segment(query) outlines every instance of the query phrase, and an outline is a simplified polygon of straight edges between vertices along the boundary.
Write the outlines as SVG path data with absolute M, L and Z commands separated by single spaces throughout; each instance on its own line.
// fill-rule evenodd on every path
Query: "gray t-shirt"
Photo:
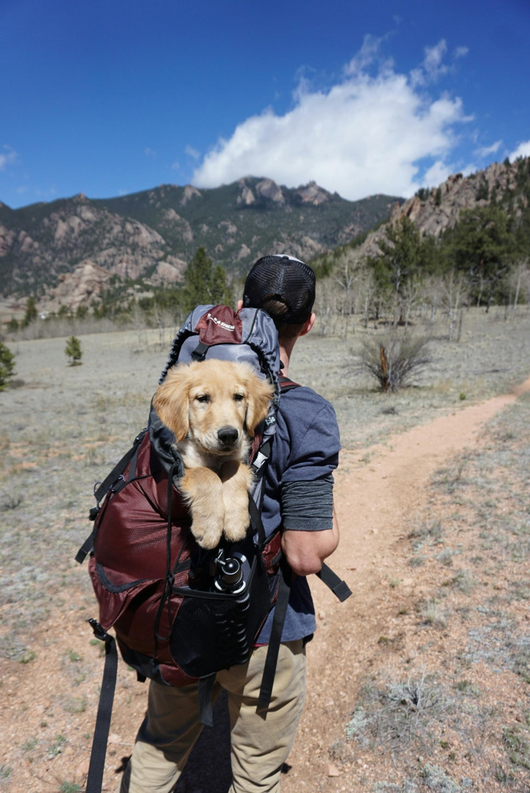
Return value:
M 337 466 L 340 447 L 339 431 L 335 413 L 330 403 L 310 388 L 297 387 L 282 394 L 277 415 L 277 428 L 266 476 L 262 514 L 262 519 L 267 537 L 281 525 L 290 530 L 318 531 L 332 529 L 332 473 Z M 281 641 L 290 641 L 310 636 L 316 629 L 313 603 L 306 577 L 297 576 L 293 582 Z M 257 639 L 257 644 L 268 644 L 274 613 L 273 609 Z

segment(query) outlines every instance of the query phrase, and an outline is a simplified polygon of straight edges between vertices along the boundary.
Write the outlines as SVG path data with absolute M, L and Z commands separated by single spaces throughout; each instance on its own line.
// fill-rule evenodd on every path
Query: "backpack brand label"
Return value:
M 239 315 L 231 308 L 227 306 L 216 306 L 204 312 L 196 326 L 196 332 L 199 333 L 200 341 L 207 346 L 214 346 L 218 344 L 240 344 L 242 341 L 242 321 Z
M 231 325 L 220 320 L 216 317 L 209 313 L 208 312 L 206 319 L 213 321 L 217 325 L 222 328 L 231 332 L 235 331 L 235 325 Z

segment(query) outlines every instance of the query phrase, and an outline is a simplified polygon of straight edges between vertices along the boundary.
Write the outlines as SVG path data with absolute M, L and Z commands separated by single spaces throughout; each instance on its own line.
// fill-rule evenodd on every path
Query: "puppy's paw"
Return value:
M 223 532 L 227 540 L 231 542 L 239 542 L 245 538 L 250 521 L 247 509 L 244 513 L 228 512 L 225 516 L 224 528 Z
M 214 526 L 210 523 L 206 524 L 196 521 L 194 521 L 191 526 L 191 531 L 199 546 L 205 549 L 214 549 L 219 543 L 222 536 L 222 525 Z

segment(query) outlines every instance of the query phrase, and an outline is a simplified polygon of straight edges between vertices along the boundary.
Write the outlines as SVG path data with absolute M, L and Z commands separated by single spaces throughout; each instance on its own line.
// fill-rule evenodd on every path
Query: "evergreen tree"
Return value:
M 378 241 L 378 245 L 381 252 L 380 256 L 372 258 L 369 263 L 373 268 L 377 286 L 384 292 L 393 292 L 396 296 L 400 296 L 407 285 L 414 277 L 422 277 L 433 270 L 435 247 L 433 241 L 428 239 L 422 240 L 419 232 L 409 218 L 404 215 L 394 226 L 390 226 L 387 231 L 387 240 Z
M 486 207 L 479 207 L 462 212 L 458 224 L 444 237 L 444 246 L 447 259 L 461 272 L 466 274 L 469 280 L 472 293 L 478 304 L 485 302 L 488 310 L 517 252 L 513 224 L 503 209 L 496 205 L 491 205 Z
M 72 317 L 72 313 L 70 307 L 66 306 L 68 305 L 63 305 L 65 304 L 61 305 L 57 313 L 57 317 L 61 319 L 67 319 Z
M 82 356 L 81 343 L 79 339 L 73 335 L 68 338 L 65 348 L 65 355 L 72 360 L 70 360 L 70 366 L 80 365 Z
M 26 327 L 33 322 L 38 318 L 38 312 L 35 297 L 28 297 L 26 304 L 25 313 L 24 317 L 22 321 L 22 326 Z
M 211 302 L 215 304 L 228 304 L 230 301 L 230 294 L 227 282 L 225 269 L 220 264 L 214 267 L 211 278 L 210 295 Z
M 221 265 L 214 266 L 212 260 L 208 258 L 204 247 L 199 247 L 184 274 L 184 296 L 185 310 L 190 311 L 199 304 L 212 303 L 223 303 L 229 300 L 229 292 L 226 280 L 226 272 Z
M 0 391 L 5 390 L 8 384 L 8 381 L 14 373 L 14 355 L 7 346 L 0 342 Z

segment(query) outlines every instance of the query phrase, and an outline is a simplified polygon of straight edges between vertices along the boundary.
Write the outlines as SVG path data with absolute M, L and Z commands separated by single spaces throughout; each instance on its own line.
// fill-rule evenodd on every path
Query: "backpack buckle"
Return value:
M 101 626 L 99 622 L 93 618 L 89 618 L 88 621 L 93 630 L 95 638 L 101 641 L 107 642 L 108 639 L 112 638 L 105 629 Z

